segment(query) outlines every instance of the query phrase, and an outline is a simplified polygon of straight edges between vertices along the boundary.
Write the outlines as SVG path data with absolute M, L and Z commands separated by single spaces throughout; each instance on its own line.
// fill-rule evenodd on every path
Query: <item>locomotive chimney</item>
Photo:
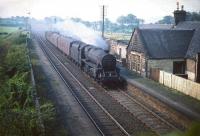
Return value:
M 181 10 L 184 10 L 184 5 L 182 5 L 181 8 Z
M 179 2 L 177 2 L 177 10 L 174 11 L 174 15 L 175 23 L 176 26 L 179 22 L 184 21 L 185 21 L 186 17 L 186 10 L 185 12 L 184 7 L 182 4 L 181 9 L 180 11 L 179 8 Z

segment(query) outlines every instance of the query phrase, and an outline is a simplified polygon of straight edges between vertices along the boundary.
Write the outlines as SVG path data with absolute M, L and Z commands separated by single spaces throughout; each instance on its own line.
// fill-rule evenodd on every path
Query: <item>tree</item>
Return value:
M 60 22 L 64 21 L 61 17 L 55 16 L 51 16 L 49 17 L 45 17 L 44 19 L 46 23 L 55 24 L 58 22 Z
M 189 21 L 200 21 L 200 11 L 198 12 L 187 12 L 186 17 L 187 15 L 186 19 Z
M 187 12 L 186 16 L 186 20 L 189 21 L 200 21 L 200 11 L 198 12 Z M 164 16 L 163 19 L 162 19 L 155 23 L 158 24 L 174 24 L 175 20 L 174 22 L 174 17 L 172 16 Z
M 139 24 L 143 24 L 145 20 L 137 18 L 135 15 L 129 14 L 126 16 L 121 16 L 117 18 L 117 22 L 115 23 L 116 22 L 112 22 L 107 18 L 105 18 L 105 22 L 104 23 L 105 27 L 105 31 L 108 32 L 114 32 L 131 33 L 133 29 L 133 28 L 137 27 Z M 71 18 L 72 21 L 76 22 L 81 23 L 95 30 L 101 31 L 102 29 L 102 21 L 97 21 L 93 22 L 85 21 L 80 18 Z
M 71 18 L 72 21 L 77 22 L 82 22 L 84 21 L 80 18 Z
M 174 24 L 174 17 L 170 16 L 164 16 L 163 19 L 162 19 L 155 23 L 158 24 Z
M 121 28 L 122 32 L 126 32 L 131 33 L 133 29 L 134 28 L 138 26 L 139 24 L 144 22 L 144 20 L 137 18 L 135 15 L 129 14 L 126 16 L 121 16 L 117 18 L 117 22 L 120 26 L 120 30 Z

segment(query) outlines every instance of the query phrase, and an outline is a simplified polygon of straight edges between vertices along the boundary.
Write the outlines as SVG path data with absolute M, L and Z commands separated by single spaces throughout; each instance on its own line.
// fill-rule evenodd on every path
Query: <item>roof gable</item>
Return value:
M 188 47 L 189 44 L 193 35 L 193 31 L 191 30 L 178 30 L 160 29 L 139 29 L 139 31 L 144 47 L 148 54 L 146 55 L 150 58 L 158 59 L 165 58 L 184 58 L 185 55 L 187 51 Z
M 140 32 L 138 28 L 135 28 L 133 33 L 132 34 L 132 35 L 127 48 L 128 50 L 128 52 L 133 51 L 140 52 L 138 53 L 143 53 L 147 54 L 145 48 L 143 47 L 143 43 L 141 38 L 143 37 L 140 36 Z

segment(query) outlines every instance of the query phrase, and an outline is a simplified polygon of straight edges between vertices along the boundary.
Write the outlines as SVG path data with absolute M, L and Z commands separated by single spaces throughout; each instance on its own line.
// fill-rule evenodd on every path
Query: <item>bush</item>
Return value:
M 30 70 L 29 63 L 27 59 L 27 51 L 25 45 L 26 37 L 27 36 L 19 32 L 13 33 L 7 37 L 2 40 L 0 44 L 0 136 L 26 136 L 26 135 L 30 136 L 41 135 L 41 128 L 38 117 L 38 112 L 35 107 L 35 102 L 32 96 L 32 87 L 30 84 Z M 41 112 L 40 116 L 44 121 L 45 123 L 50 122 L 55 117 L 54 112 L 55 113 L 53 105 L 45 102 L 45 103 L 41 105 Z
M 27 53 L 26 48 L 22 45 L 14 45 L 9 48 L 11 49 L 9 49 L 5 59 L 8 74 L 11 78 L 15 73 L 16 75 L 16 72 L 25 72 L 29 71 L 29 64 L 27 58 Z
M 26 35 L 21 33 L 18 38 L 16 38 L 14 42 L 16 43 L 14 44 L 21 44 L 26 43 Z

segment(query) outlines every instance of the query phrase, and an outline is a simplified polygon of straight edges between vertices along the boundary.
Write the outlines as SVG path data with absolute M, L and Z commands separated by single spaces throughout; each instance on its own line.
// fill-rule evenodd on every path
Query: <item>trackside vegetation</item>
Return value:
M 38 111 L 35 107 L 35 103 L 32 90 L 33 88 L 31 83 L 30 72 L 30 66 L 27 58 L 28 52 L 26 45 L 26 34 L 24 31 L 14 28 L 15 31 L 10 31 L 10 27 L 7 33 L 6 30 L 6 26 L 3 33 L 0 37 L 0 136 L 32 136 L 45 135 L 45 130 L 42 130 L 41 125 L 39 122 Z M 40 115 L 41 119 L 44 123 L 49 122 L 54 119 L 55 114 L 55 110 L 52 104 L 48 102 L 43 101 L 40 105 Z

